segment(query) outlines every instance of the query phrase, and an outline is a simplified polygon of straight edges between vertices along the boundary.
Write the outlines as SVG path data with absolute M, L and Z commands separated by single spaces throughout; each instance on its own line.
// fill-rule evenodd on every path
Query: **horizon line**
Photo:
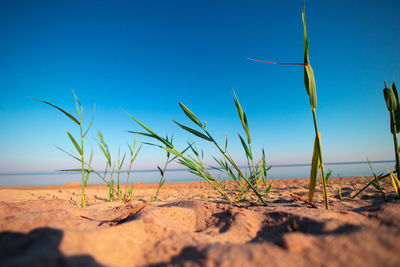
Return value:
M 70 171 L 56 170 L 46 172 L 30 172 L 4 173 L 0 173 L 0 176 L 4 176 L 25 175 L 52 175 L 57 174 L 74 173 L 78 173 L 81 171 Z M 373 161 L 360 161 L 338 162 L 334 162 L 324 163 L 324 165 L 353 165 L 371 163 L 371 164 L 376 163 L 387 163 L 391 162 L 395 163 L 395 160 L 377 160 Z M 295 164 L 284 164 L 268 165 L 268 167 L 274 167 L 278 168 L 285 167 L 298 167 L 309 166 L 311 163 L 299 163 Z M 160 172 L 157 168 L 153 169 L 149 169 L 133 170 L 129 171 L 138 173 L 143 172 Z M 177 168 L 173 169 L 167 169 L 166 172 L 173 171 L 187 171 L 187 168 Z M 220 168 L 215 168 L 210 166 L 206 169 L 222 169 Z M 129 170 L 121 170 L 120 173 L 125 173 Z M 239 168 L 246 168 L 249 166 L 239 166 Z M 104 172 L 104 170 L 100 170 L 102 171 L 97 172 Z

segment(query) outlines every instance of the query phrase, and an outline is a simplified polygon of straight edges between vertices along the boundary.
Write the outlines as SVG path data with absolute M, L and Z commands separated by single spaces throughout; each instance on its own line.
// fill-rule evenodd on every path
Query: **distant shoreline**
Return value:
M 56 171 L 51 172 L 25 172 L 19 173 L 0 173 L 0 176 L 14 176 L 22 175 L 20 176 L 27 175 L 53 175 L 71 173 L 71 174 L 76 173 L 80 173 L 80 171 Z M 353 161 L 355 162 L 337 162 L 323 163 L 327 166 L 344 165 L 353 165 L 368 164 L 368 161 Z M 268 165 L 274 168 L 289 167 L 301 167 L 310 166 L 310 163 L 301 163 L 297 164 L 286 164 Z M 159 172 L 157 168 L 153 169 L 139 170 L 131 170 L 131 172 L 136 173 L 146 173 Z M 375 161 L 369 161 L 371 164 L 388 163 L 395 163 L 395 160 L 379 160 Z M 186 171 L 189 169 L 178 168 L 174 169 L 167 169 L 166 172 L 173 172 L 171 171 L 180 172 Z M 126 173 L 128 170 L 124 170 L 119 173 Z M 245 166 L 240 166 L 240 168 L 248 168 Z M 101 170 L 97 172 L 104 172 L 104 170 Z M 209 169 L 215 169 L 213 168 L 206 168 Z

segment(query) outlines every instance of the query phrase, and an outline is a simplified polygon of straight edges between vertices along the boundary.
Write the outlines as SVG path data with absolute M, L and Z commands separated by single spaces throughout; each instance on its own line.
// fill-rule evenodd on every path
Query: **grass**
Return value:
M 64 149 L 57 147 L 61 150 L 80 162 L 81 164 L 82 185 L 81 204 L 84 208 L 86 204 L 85 199 L 86 191 L 85 191 L 89 177 L 91 172 L 91 168 L 85 168 L 85 159 L 84 140 L 92 125 L 93 124 L 94 116 L 85 131 L 84 130 L 82 122 L 83 118 L 83 106 L 78 98 L 72 90 L 72 92 L 75 100 L 76 108 L 78 116 L 78 119 L 63 109 L 49 102 L 38 99 L 34 99 L 51 106 L 57 109 L 63 113 L 68 117 L 76 124 L 79 126 L 80 134 L 79 144 L 67 129 L 66 132 L 68 137 L 75 148 L 79 155 L 75 155 L 67 152 Z M 91 151 L 89 159 L 89 167 L 92 160 L 93 151 Z M 78 169 L 73 169 L 71 170 L 63 170 L 66 171 L 75 171 Z
M 125 190 L 124 193 L 120 187 L 120 178 L 122 167 L 126 157 L 126 153 L 121 157 L 120 147 L 118 150 L 118 155 L 117 162 L 112 162 L 111 154 L 107 144 L 100 130 L 96 132 L 98 133 L 99 141 L 97 141 L 98 145 L 106 159 L 106 164 L 104 174 L 100 176 L 104 180 L 106 180 L 107 172 L 109 172 L 110 179 L 106 183 L 109 188 L 109 201 L 113 201 L 116 197 L 124 202 L 129 202 L 132 198 L 132 186 L 129 190 L 128 185 L 128 181 L 130 177 L 132 170 L 132 166 L 138 154 L 142 147 L 141 144 L 135 153 L 136 141 L 136 136 L 135 136 L 132 147 L 128 142 L 128 146 L 130 153 L 130 160 L 129 167 L 127 173 Z M 115 166 L 117 169 L 116 175 L 117 183 L 117 189 L 115 189 Z
M 311 66 L 309 58 L 309 46 L 308 39 L 305 16 L 305 0 L 303 1 L 302 22 L 303 20 L 304 41 L 304 63 L 279 63 L 275 62 L 263 61 L 251 59 L 252 60 L 265 63 L 281 65 L 300 65 L 304 67 L 304 82 L 306 91 L 309 97 L 310 106 L 312 111 L 315 134 L 315 138 L 314 142 L 310 176 L 309 193 L 309 201 L 311 202 L 313 198 L 315 190 L 316 182 L 319 170 L 321 174 L 323 192 L 325 208 L 329 210 L 329 204 L 327 188 L 326 184 L 327 176 L 325 176 L 324 169 L 322 154 L 321 141 L 321 136 L 318 127 L 317 119 L 316 115 L 317 101 L 316 86 L 313 68 Z
M 132 166 L 136 158 L 142 147 L 142 145 L 141 144 L 135 153 L 136 141 L 136 135 L 134 136 L 132 147 L 128 142 L 127 144 L 130 154 L 130 158 L 129 167 L 128 167 L 126 180 L 125 189 L 123 196 L 124 202 L 129 202 L 133 197 L 133 183 L 130 188 L 128 188 L 129 180 L 131 174 L 132 168 Z
M 199 131 L 173 120 L 179 127 L 193 135 L 214 144 L 222 156 L 220 159 L 213 157 L 220 167 L 236 184 L 235 190 L 230 190 L 225 187 L 223 183 L 211 175 L 207 168 L 201 160 L 200 155 L 196 147 L 191 145 L 181 152 L 176 149 L 170 140 L 161 137 L 148 127 L 132 116 L 128 112 L 128 115 L 142 127 L 147 132 L 139 132 L 139 134 L 152 138 L 162 143 L 160 147 L 177 158 L 177 162 L 189 169 L 189 172 L 202 178 L 208 182 L 218 193 L 230 203 L 237 205 L 237 202 L 247 198 L 242 196 L 251 197 L 249 191 L 253 192 L 257 199 L 265 205 L 268 205 L 267 200 L 268 191 L 271 189 L 271 185 L 267 185 L 267 168 L 264 149 L 262 152 L 263 158 L 257 163 L 255 162 L 251 146 L 251 139 L 249 127 L 246 115 L 234 93 L 234 101 L 236 110 L 246 136 L 245 140 L 239 133 L 238 135 L 247 159 L 249 173 L 244 173 L 228 152 L 228 137 L 225 141 L 224 150 L 221 146 L 206 128 L 207 123 L 202 123 L 192 111 L 181 102 L 179 104 L 182 110 L 186 115 L 201 131 Z M 194 156 L 188 155 L 184 155 L 184 152 L 191 147 Z M 265 189 L 260 189 L 258 184 L 261 180 L 264 185 Z

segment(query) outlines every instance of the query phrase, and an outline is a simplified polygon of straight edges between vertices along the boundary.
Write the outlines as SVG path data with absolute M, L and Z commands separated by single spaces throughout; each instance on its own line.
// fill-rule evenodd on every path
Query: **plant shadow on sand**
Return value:
M 15 232 L 6 231 L 0 233 L 0 258 L 1 266 L 84 266 L 96 267 L 103 266 L 98 263 L 89 255 L 84 255 L 68 257 L 62 254 L 59 249 L 60 244 L 64 233 L 60 230 L 47 227 L 42 228 L 37 228 L 26 234 Z

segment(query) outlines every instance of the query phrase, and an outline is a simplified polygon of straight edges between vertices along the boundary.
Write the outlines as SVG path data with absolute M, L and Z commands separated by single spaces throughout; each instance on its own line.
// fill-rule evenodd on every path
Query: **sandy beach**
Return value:
M 127 205 L 119 201 L 107 202 L 108 188 L 104 185 L 89 185 L 87 189 L 87 207 L 79 208 L 81 189 L 80 184 L 69 184 L 60 186 L 0 187 L 0 266 L 400 266 L 400 202 L 396 200 L 389 179 L 383 182 L 389 201 L 384 202 L 379 192 L 371 187 L 355 199 L 350 197 L 366 183 L 360 178 L 343 178 L 341 182 L 343 201 L 337 193 L 338 179 L 331 178 L 329 187 L 331 210 L 327 211 L 323 208 L 323 199 L 319 186 L 313 202 L 320 208 L 313 208 L 289 194 L 293 193 L 307 199 L 308 179 L 272 180 L 273 188 L 270 193 L 268 207 L 243 203 L 243 207 L 235 207 L 227 203 L 203 182 L 181 183 L 166 183 L 160 192 L 159 201 L 149 202 L 156 190 L 157 184 L 134 183 L 134 200 Z

